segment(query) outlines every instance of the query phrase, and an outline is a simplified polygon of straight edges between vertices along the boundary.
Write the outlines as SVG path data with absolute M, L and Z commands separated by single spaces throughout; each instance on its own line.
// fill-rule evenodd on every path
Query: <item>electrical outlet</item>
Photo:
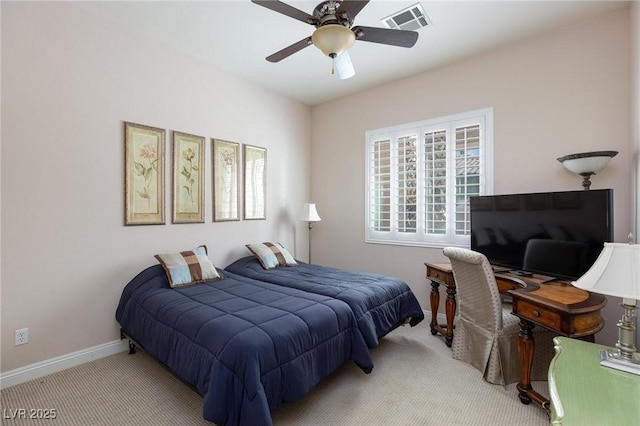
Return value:
M 25 328 L 21 329 L 15 330 L 15 346 L 22 345 L 28 343 L 29 339 L 29 332 L 28 328 Z

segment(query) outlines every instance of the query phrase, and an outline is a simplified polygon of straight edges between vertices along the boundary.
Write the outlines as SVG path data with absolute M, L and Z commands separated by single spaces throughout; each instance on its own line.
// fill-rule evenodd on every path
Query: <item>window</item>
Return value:
M 366 132 L 367 183 L 366 242 L 377 243 L 441 247 L 451 245 L 468 247 L 470 243 L 470 224 L 469 197 L 476 195 L 491 194 L 493 189 L 492 174 L 493 108 L 489 108 L 460 114 Z

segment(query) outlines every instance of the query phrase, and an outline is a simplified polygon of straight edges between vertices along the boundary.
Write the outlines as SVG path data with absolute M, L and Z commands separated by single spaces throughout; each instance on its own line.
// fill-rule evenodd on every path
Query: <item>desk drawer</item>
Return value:
M 453 278 L 453 274 L 442 271 L 431 267 L 427 267 L 427 278 L 434 281 L 447 286 L 455 286 L 455 282 Z
M 557 313 L 545 309 L 533 304 L 521 300 L 517 302 L 517 310 L 515 313 L 532 321 L 532 322 L 541 324 L 559 330 L 561 325 L 561 316 Z

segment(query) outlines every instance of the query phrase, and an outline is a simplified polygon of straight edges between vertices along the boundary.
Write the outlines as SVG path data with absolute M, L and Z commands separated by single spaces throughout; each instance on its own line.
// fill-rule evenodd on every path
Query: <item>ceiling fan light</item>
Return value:
M 344 26 L 336 24 L 329 24 L 320 27 L 315 30 L 312 36 L 312 43 L 318 48 L 327 56 L 338 55 L 351 47 L 355 41 L 355 35 L 352 30 Z

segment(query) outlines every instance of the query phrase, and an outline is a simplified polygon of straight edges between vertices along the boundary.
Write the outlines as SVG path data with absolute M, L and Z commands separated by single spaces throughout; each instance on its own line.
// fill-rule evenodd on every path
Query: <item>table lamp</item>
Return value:
M 312 227 L 312 223 L 315 222 L 321 221 L 321 219 L 317 212 L 316 207 L 314 203 L 305 203 L 303 207 L 303 211 L 302 215 L 301 220 L 308 222 L 309 236 L 308 242 L 309 246 L 308 250 L 309 256 L 309 263 L 311 263 L 311 234 L 310 234 Z
M 635 344 L 636 332 L 635 318 L 636 316 L 637 302 L 640 298 L 640 244 L 604 243 L 604 248 L 591 268 L 576 281 L 572 282 L 574 286 L 591 292 L 623 298 L 621 305 L 624 310 L 622 318 L 618 324 L 618 341 L 616 345 L 617 350 L 606 350 L 600 351 L 600 365 L 640 375 L 640 355 Z

